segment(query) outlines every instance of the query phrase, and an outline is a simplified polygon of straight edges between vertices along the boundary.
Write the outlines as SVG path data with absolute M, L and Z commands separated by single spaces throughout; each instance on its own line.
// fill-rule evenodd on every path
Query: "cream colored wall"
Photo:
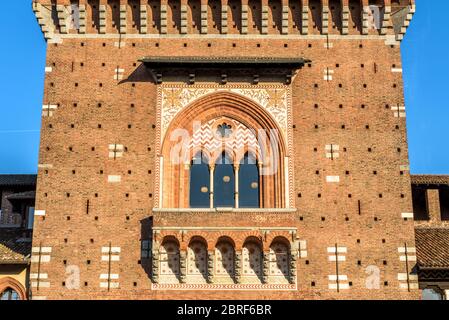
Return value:
M 24 288 L 27 288 L 28 269 L 28 265 L 14 265 L 2 264 L 4 265 L 0 265 L 0 280 L 6 277 L 10 277 L 16 280 L 21 283 Z

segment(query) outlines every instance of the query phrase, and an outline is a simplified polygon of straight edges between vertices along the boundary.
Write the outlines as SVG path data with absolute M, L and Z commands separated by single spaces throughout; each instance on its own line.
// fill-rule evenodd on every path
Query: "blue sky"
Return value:
M 438 9 L 433 1 L 417 0 L 417 11 L 402 46 L 409 148 L 412 173 L 449 174 L 449 80 L 449 51 L 447 13 L 442 8 Z M 41 107 L 42 103 L 46 45 L 31 9 L 31 0 L 3 1 L 0 13 L 0 29 L 4 31 L 2 35 L 2 48 L 0 56 L 0 173 L 36 173 L 37 169 Z

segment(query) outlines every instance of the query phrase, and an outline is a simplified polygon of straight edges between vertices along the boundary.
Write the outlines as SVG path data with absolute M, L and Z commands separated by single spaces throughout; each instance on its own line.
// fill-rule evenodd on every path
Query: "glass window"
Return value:
M 34 219 L 34 214 L 35 208 L 33 207 L 28 207 L 27 218 L 27 228 L 28 230 L 32 230 L 33 229 Z
M 439 289 L 433 288 L 427 288 L 422 290 L 422 300 L 443 300 L 443 296 Z
M 210 195 L 210 178 L 209 167 L 207 159 L 201 151 L 193 158 L 191 165 L 190 176 L 190 208 L 209 208 L 210 206 L 209 193 Z
M 258 168 L 255 157 L 247 153 L 240 163 L 239 172 L 239 207 L 244 208 L 259 208 L 259 190 L 260 186 L 259 179 L 259 173 Z
M 224 153 L 223 153 L 216 162 L 214 174 L 214 203 L 215 207 L 234 207 L 235 203 L 234 198 L 235 185 L 234 170 L 232 161 L 230 157 Z
M 7 288 L 0 296 L 0 300 L 20 300 L 20 297 L 18 293 L 14 290 L 10 288 Z

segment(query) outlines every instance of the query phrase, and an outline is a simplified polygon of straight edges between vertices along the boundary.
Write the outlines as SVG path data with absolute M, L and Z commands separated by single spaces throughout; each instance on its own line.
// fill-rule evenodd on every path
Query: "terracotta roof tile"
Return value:
M 2 228 L 0 231 L 0 263 L 28 263 L 31 250 L 31 241 L 23 241 L 23 230 L 7 229 Z
M 417 254 L 418 266 L 422 268 L 449 268 L 449 228 L 416 228 L 415 230 Z

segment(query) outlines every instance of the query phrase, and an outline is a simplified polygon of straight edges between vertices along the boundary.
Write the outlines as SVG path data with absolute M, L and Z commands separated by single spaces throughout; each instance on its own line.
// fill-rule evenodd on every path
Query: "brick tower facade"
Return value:
M 415 11 L 414 0 L 35 0 L 31 4 L 48 43 L 31 272 L 32 299 L 336 299 L 414 299 L 419 297 L 417 275 L 413 273 L 416 257 L 400 49 L 400 43 Z

